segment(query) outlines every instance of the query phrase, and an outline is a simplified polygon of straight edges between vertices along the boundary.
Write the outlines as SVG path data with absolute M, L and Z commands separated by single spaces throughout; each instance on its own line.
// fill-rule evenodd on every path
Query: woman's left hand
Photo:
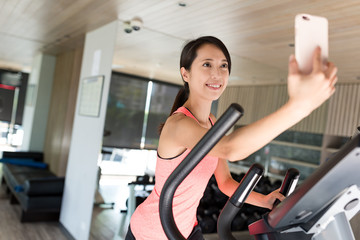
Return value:
M 272 192 L 267 195 L 264 196 L 263 201 L 264 201 L 263 203 L 264 207 L 269 208 L 267 209 L 272 209 L 275 201 L 278 199 L 281 201 L 283 201 L 285 198 L 285 196 L 280 193 L 280 189 L 278 189 Z

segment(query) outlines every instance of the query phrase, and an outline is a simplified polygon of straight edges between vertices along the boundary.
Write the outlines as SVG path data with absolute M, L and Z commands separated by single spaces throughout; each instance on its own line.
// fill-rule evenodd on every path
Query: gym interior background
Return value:
M 203 35 L 213 35 L 222 39 L 229 49 L 233 60 L 233 68 L 228 87 L 223 96 L 213 106 L 212 112 L 219 117 L 232 102 L 240 103 L 245 109 L 245 116 L 236 124 L 235 128 L 248 124 L 272 112 L 287 100 L 286 81 L 288 56 L 294 52 L 294 16 L 303 12 L 328 17 L 329 23 L 330 59 L 339 66 L 339 81 L 335 95 L 326 103 L 307 118 L 243 161 L 229 165 L 235 178 L 241 179 L 241 174 L 247 170 L 252 163 L 262 163 L 266 177 L 257 190 L 265 192 L 277 187 L 287 167 L 295 167 L 301 171 L 301 181 L 308 176 L 323 162 L 345 143 L 360 124 L 360 53 L 360 29 L 356 27 L 360 21 L 358 14 L 360 4 L 355 1 L 303 1 L 296 4 L 289 0 L 273 1 L 154 1 L 112 1 L 101 2 L 92 0 L 48 2 L 44 0 L 28 1 L 5 1 L 0 7 L 0 38 L 0 87 L 1 151 L 40 151 L 44 153 L 44 160 L 56 175 L 66 177 L 74 172 L 90 175 L 90 183 L 70 177 L 74 181 L 79 181 L 71 191 L 80 188 L 91 196 L 96 191 L 95 200 L 88 196 L 91 205 L 79 203 L 68 208 L 77 207 L 88 214 L 80 214 L 79 226 L 69 227 L 65 212 L 59 222 L 75 239 L 87 239 L 91 225 L 90 219 L 93 206 L 107 209 L 126 216 L 126 201 L 129 195 L 129 182 L 135 181 L 137 201 L 141 201 L 151 188 L 155 166 L 157 135 L 157 126 L 166 118 L 176 93 L 181 84 L 178 66 L 179 55 L 184 41 Z M 213 224 L 224 201 L 214 182 L 210 181 L 198 214 L 204 232 L 215 233 Z M 86 110 L 81 103 L 85 81 L 92 76 L 103 76 L 99 81 L 102 92 L 93 95 L 97 109 Z M 233 231 L 246 231 L 246 225 L 262 213 L 261 209 L 248 208 L 240 213 Z M 79 142 L 96 150 L 97 154 L 88 155 L 82 154 L 87 161 L 81 162 L 73 157 L 71 142 L 73 138 L 80 138 Z M 77 133 L 76 118 L 87 118 L 83 125 L 92 124 L 88 129 L 89 135 Z M 113 38 L 107 35 L 93 36 L 110 25 L 114 27 Z M 359 235 L 359 220 L 353 219 L 354 233 Z M 104 48 L 114 44 L 110 56 L 106 56 Z M 88 47 L 91 41 L 99 43 L 91 53 Z M 111 231 L 115 238 L 120 231 L 116 228 Z M 106 57 L 110 63 L 103 67 Z M 119 224 L 126 222 L 126 218 L 119 220 Z M 95 185 L 92 189 L 85 185 Z M 98 136 L 96 142 L 92 136 Z

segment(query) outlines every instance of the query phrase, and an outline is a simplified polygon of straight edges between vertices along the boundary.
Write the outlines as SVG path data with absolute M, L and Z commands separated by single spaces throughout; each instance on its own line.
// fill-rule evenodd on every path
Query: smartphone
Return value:
M 318 45 L 321 49 L 321 56 L 323 64 L 326 64 L 328 59 L 328 20 L 324 17 L 307 14 L 298 14 L 295 18 L 295 56 L 298 63 L 299 69 L 302 73 L 307 74 L 311 73 L 313 64 L 312 60 L 314 51 Z

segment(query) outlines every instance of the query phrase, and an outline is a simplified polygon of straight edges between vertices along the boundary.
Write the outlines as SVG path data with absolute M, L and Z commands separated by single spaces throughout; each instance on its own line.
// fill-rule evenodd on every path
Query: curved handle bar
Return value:
M 295 189 L 296 186 L 299 179 L 300 174 L 298 170 L 294 168 L 289 168 L 291 169 L 288 169 L 282 184 L 280 189 L 280 193 L 284 195 L 286 197 L 290 195 Z M 273 208 L 277 206 L 280 202 L 281 201 L 277 199 L 274 203 Z
M 165 183 L 161 192 L 159 206 L 161 224 L 167 236 L 170 240 L 186 239 L 182 235 L 177 227 L 173 216 L 172 203 L 173 197 L 177 188 L 186 177 L 197 165 L 216 144 L 226 133 L 239 119 L 243 114 L 243 109 L 240 105 L 233 103 L 218 120 L 214 125 L 203 137 L 192 150 L 171 174 Z
M 219 216 L 217 224 L 219 239 L 224 240 L 236 240 L 236 238 L 232 235 L 231 230 L 231 222 L 245 202 L 248 196 L 253 190 L 258 182 L 261 178 L 263 174 L 264 170 L 262 166 L 258 164 L 253 164 L 244 177 L 235 192 L 227 202 L 221 212 Z

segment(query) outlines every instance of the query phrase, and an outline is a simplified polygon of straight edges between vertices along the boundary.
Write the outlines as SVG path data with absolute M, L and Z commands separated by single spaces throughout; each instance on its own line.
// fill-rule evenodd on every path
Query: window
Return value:
M 158 130 L 160 124 L 165 122 L 171 110 L 173 103 L 178 92 L 180 88 L 179 86 L 171 85 L 160 83 L 152 83 L 151 96 L 149 111 L 147 120 L 147 124 L 145 138 L 145 149 L 156 149 L 158 144 L 159 135 Z
M 159 137 L 158 130 L 160 123 L 164 122 L 169 114 L 176 95 L 181 86 L 158 82 L 143 78 L 119 73 L 113 73 L 111 80 L 104 131 L 103 144 L 104 147 L 124 148 L 143 149 L 156 149 Z
M 0 69 L 0 121 L 10 122 L 13 120 L 15 124 L 21 125 L 22 123 L 23 114 L 25 101 L 25 96 L 27 87 L 28 77 L 28 73 L 14 72 Z M 12 119 L 13 111 L 17 110 L 15 114 L 16 114 L 14 119 Z M 15 87 L 19 88 L 18 89 L 18 94 L 15 93 Z

